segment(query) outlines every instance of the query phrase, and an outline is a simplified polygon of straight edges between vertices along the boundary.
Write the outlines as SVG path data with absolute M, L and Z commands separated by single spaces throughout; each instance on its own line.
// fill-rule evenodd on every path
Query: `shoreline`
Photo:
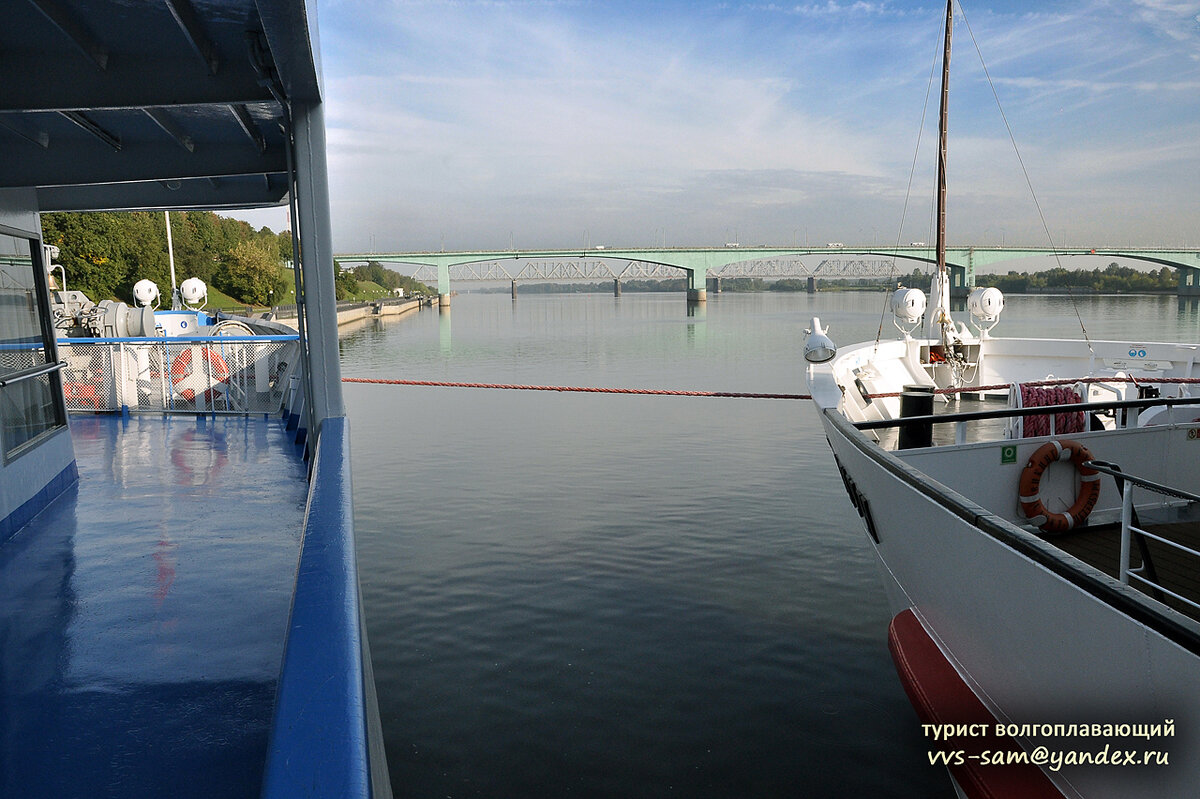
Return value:
M 365 320 L 403 316 L 416 311 L 429 301 L 415 298 L 348 303 L 339 303 L 337 313 L 337 323 L 340 336 L 343 326 Z M 293 307 L 281 310 L 274 310 L 262 317 L 268 320 L 289 323 L 297 320 Z

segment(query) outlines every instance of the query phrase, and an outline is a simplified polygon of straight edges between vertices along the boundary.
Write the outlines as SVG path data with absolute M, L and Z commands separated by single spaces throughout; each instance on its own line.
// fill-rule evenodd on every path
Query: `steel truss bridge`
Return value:
M 613 280 L 616 293 L 620 291 L 620 280 L 687 278 L 688 299 L 703 301 L 710 278 L 718 289 L 722 278 L 880 279 L 901 277 L 937 261 L 933 248 L 924 245 L 885 249 L 854 247 L 792 248 L 755 247 L 498 251 L 379 253 L 354 253 L 334 256 L 341 268 L 371 262 L 412 265 L 412 277 L 431 284 L 436 280 L 443 303 L 448 305 L 452 282 L 479 281 L 512 281 L 515 294 L 517 281 L 576 280 Z M 1102 256 L 1168 266 L 1179 270 L 1179 295 L 1200 296 L 1200 249 L 1140 249 L 969 247 L 947 249 L 952 289 L 960 293 L 973 287 L 976 268 L 1038 257 Z
M 648 279 L 677 279 L 686 276 L 686 272 L 679 266 L 639 261 L 617 261 L 580 258 L 576 260 L 538 260 L 474 262 L 449 266 L 451 281 L 591 280 L 618 279 L 625 280 Z M 868 257 L 824 258 L 812 268 L 802 261 L 800 256 L 733 263 L 707 272 L 707 279 L 734 278 L 801 278 L 811 276 L 833 278 L 884 278 L 898 273 L 894 260 Z M 414 278 L 431 284 L 438 279 L 436 266 L 421 265 L 412 273 Z

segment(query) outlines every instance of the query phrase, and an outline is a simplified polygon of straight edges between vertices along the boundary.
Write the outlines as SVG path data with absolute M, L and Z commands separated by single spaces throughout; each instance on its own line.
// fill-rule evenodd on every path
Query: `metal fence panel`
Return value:
M 123 341 L 59 340 L 60 355 L 66 363 L 62 376 L 67 408 L 71 411 L 104 411 L 208 413 L 278 413 L 298 358 L 298 342 L 292 338 L 215 337 L 204 340 L 163 339 Z

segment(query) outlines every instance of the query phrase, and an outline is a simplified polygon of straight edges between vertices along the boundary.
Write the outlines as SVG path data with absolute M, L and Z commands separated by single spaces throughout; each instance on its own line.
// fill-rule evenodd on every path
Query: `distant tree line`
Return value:
M 1069 270 L 1059 267 L 1032 273 L 1010 271 L 1004 275 L 994 274 L 976 275 L 976 286 L 994 286 L 1007 293 L 1023 293 L 1056 289 L 1081 288 L 1100 293 L 1159 293 L 1175 291 L 1179 282 L 1175 269 L 1164 266 L 1159 270 L 1141 271 L 1111 262 L 1105 269 L 1087 269 Z
M 93 301 L 112 299 L 133 302 L 132 285 L 144 278 L 157 283 L 168 306 L 171 283 L 164 216 L 158 212 L 106 212 L 72 213 L 43 213 L 42 220 L 44 242 L 58 246 L 68 288 L 84 291 Z M 171 212 L 172 235 L 177 282 L 194 276 L 242 303 L 262 305 L 286 292 L 291 281 L 282 264 L 293 256 L 290 232 L 275 233 L 266 227 L 256 230 L 246 222 L 217 216 L 209 211 Z
M 405 296 L 422 295 L 431 295 L 436 293 L 427 285 L 411 277 L 390 269 L 375 261 L 370 261 L 353 269 L 339 274 L 335 283 L 335 288 L 338 300 L 346 299 L 358 292 L 358 281 L 365 281 L 374 283 L 389 291 L 400 289 L 404 291 Z
M 1057 268 L 1032 273 L 976 274 L 976 285 L 982 287 L 996 286 L 1006 293 L 1019 293 L 1073 289 L 1102 293 L 1136 293 L 1173 292 L 1177 286 L 1176 270 L 1165 266 L 1158 270 L 1142 271 L 1112 263 L 1104 269 L 1076 270 Z M 815 289 L 822 291 L 870 290 L 903 285 L 928 290 L 931 274 L 915 268 L 912 273 L 885 280 L 877 277 L 835 280 L 816 278 Z M 771 281 L 753 277 L 721 278 L 722 292 L 806 292 L 808 285 L 808 277 L 788 278 Z M 612 280 L 562 282 L 518 281 L 518 292 L 524 294 L 612 293 Z M 412 279 L 373 262 L 353 270 L 353 277 L 359 280 L 369 280 L 388 288 L 404 287 L 406 293 L 433 293 L 431 289 Z M 687 287 L 686 278 L 621 280 L 622 293 L 684 291 Z M 507 293 L 509 286 L 494 286 L 479 290 L 483 293 Z M 355 291 L 349 277 L 343 277 L 350 292 Z

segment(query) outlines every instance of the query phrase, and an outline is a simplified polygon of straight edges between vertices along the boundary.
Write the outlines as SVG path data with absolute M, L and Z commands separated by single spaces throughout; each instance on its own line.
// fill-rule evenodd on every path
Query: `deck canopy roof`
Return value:
M 0 0 L 0 188 L 35 188 L 41 211 L 167 208 L 229 208 L 280 204 L 288 194 L 288 103 L 321 101 L 320 65 L 317 55 L 315 5 L 302 0 Z

